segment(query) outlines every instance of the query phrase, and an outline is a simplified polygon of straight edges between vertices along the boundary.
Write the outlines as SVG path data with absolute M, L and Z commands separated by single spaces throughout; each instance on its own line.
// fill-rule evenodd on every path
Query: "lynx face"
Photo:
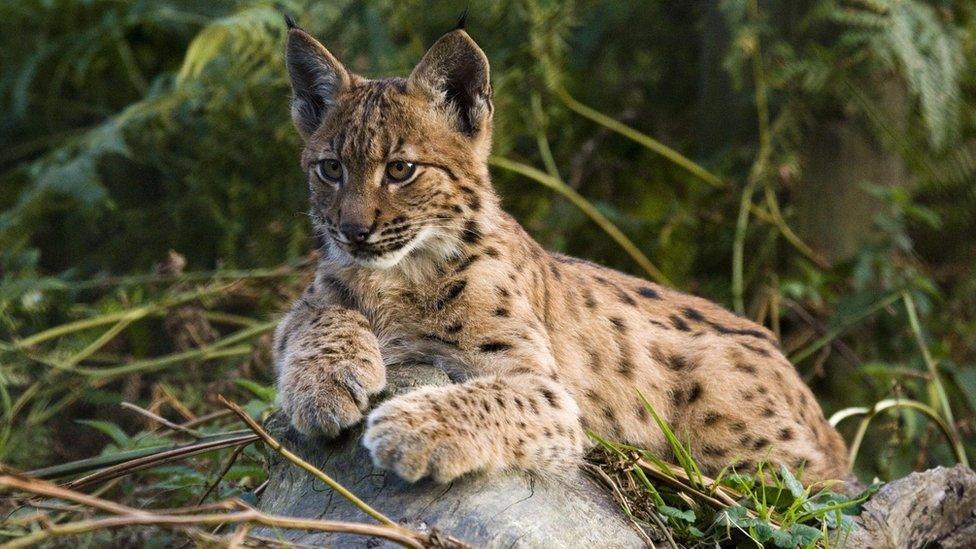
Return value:
M 481 180 L 490 143 L 491 102 L 487 58 L 462 29 L 447 34 L 430 49 L 408 78 L 369 80 L 351 73 L 316 40 L 297 27 L 289 32 L 287 62 L 293 88 L 292 117 L 305 142 L 301 163 L 308 179 L 312 220 L 333 259 L 374 268 L 390 268 L 415 252 L 449 254 L 464 237 L 470 214 L 470 180 Z

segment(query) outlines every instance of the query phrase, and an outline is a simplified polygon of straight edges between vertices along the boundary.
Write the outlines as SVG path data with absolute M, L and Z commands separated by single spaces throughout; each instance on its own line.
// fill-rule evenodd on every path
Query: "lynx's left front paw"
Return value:
M 449 408 L 450 403 L 438 398 L 444 396 L 440 387 L 420 390 L 388 400 L 369 414 L 363 441 L 377 467 L 394 471 L 405 480 L 413 482 L 430 475 L 438 482 L 449 482 L 460 475 L 490 466 L 490 448 L 485 448 L 474 429 L 463 421 L 459 421 L 458 410 Z

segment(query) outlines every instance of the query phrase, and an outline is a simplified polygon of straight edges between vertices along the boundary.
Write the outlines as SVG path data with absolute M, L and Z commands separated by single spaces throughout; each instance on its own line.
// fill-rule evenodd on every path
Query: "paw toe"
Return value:
M 414 482 L 427 475 L 430 467 L 430 450 L 429 443 L 421 433 L 417 433 L 402 425 L 396 425 L 388 421 L 368 427 L 363 439 L 363 444 L 369 451 L 373 462 L 376 467 L 393 471 L 402 478 L 410 482 Z
M 356 406 L 360 410 L 365 410 L 369 404 L 369 398 L 373 391 L 363 383 L 360 377 L 351 372 L 336 373 L 336 383 L 345 389 Z
M 334 437 L 338 435 L 340 428 L 337 420 L 327 414 L 323 414 L 321 410 L 316 407 L 315 403 L 310 399 L 308 399 L 296 404 L 290 412 L 286 410 L 286 414 L 290 415 L 292 426 L 299 432 L 307 436 L 312 436 L 323 435 L 329 437 Z

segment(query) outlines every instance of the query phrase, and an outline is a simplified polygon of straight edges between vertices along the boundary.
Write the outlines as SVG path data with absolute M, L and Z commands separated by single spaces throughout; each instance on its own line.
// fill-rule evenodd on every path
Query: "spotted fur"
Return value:
M 500 206 L 487 172 L 492 110 L 487 58 L 462 29 L 445 34 L 429 51 L 408 78 L 368 80 L 348 72 L 334 56 L 300 28 L 290 29 L 287 56 L 294 91 L 292 114 L 306 144 L 300 160 L 308 178 L 313 223 L 324 244 L 315 282 L 281 322 L 276 334 L 276 360 L 282 405 L 298 431 L 331 435 L 360 421 L 370 398 L 384 388 L 386 364 L 432 359 L 458 383 L 447 387 L 425 388 L 388 400 L 370 413 L 363 441 L 376 464 L 412 481 L 427 476 L 446 482 L 467 472 L 511 468 L 550 472 L 577 463 L 587 444 L 584 428 L 667 455 L 666 441 L 638 398 L 639 390 L 686 441 L 706 471 L 714 472 L 733 462 L 745 470 L 762 460 L 805 467 L 807 480 L 843 478 L 848 470 L 845 447 L 769 331 L 710 302 L 584 261 L 544 251 Z M 390 181 L 384 170 L 395 160 L 413 163 L 417 170 L 407 182 Z M 343 181 L 330 184 L 317 175 L 324 158 L 341 162 Z M 351 225 L 367 237 L 353 243 L 343 232 Z

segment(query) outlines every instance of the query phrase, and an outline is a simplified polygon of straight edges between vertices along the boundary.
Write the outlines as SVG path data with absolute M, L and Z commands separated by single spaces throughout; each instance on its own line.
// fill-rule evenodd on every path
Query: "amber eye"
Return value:
M 343 176 L 343 170 L 342 165 L 338 160 L 332 159 L 325 159 L 318 162 L 315 166 L 316 175 L 324 182 L 335 184 L 341 183 Z
M 416 170 L 416 165 L 410 162 L 399 160 L 387 163 L 386 170 L 386 176 L 391 180 L 395 182 L 403 182 L 410 178 Z

